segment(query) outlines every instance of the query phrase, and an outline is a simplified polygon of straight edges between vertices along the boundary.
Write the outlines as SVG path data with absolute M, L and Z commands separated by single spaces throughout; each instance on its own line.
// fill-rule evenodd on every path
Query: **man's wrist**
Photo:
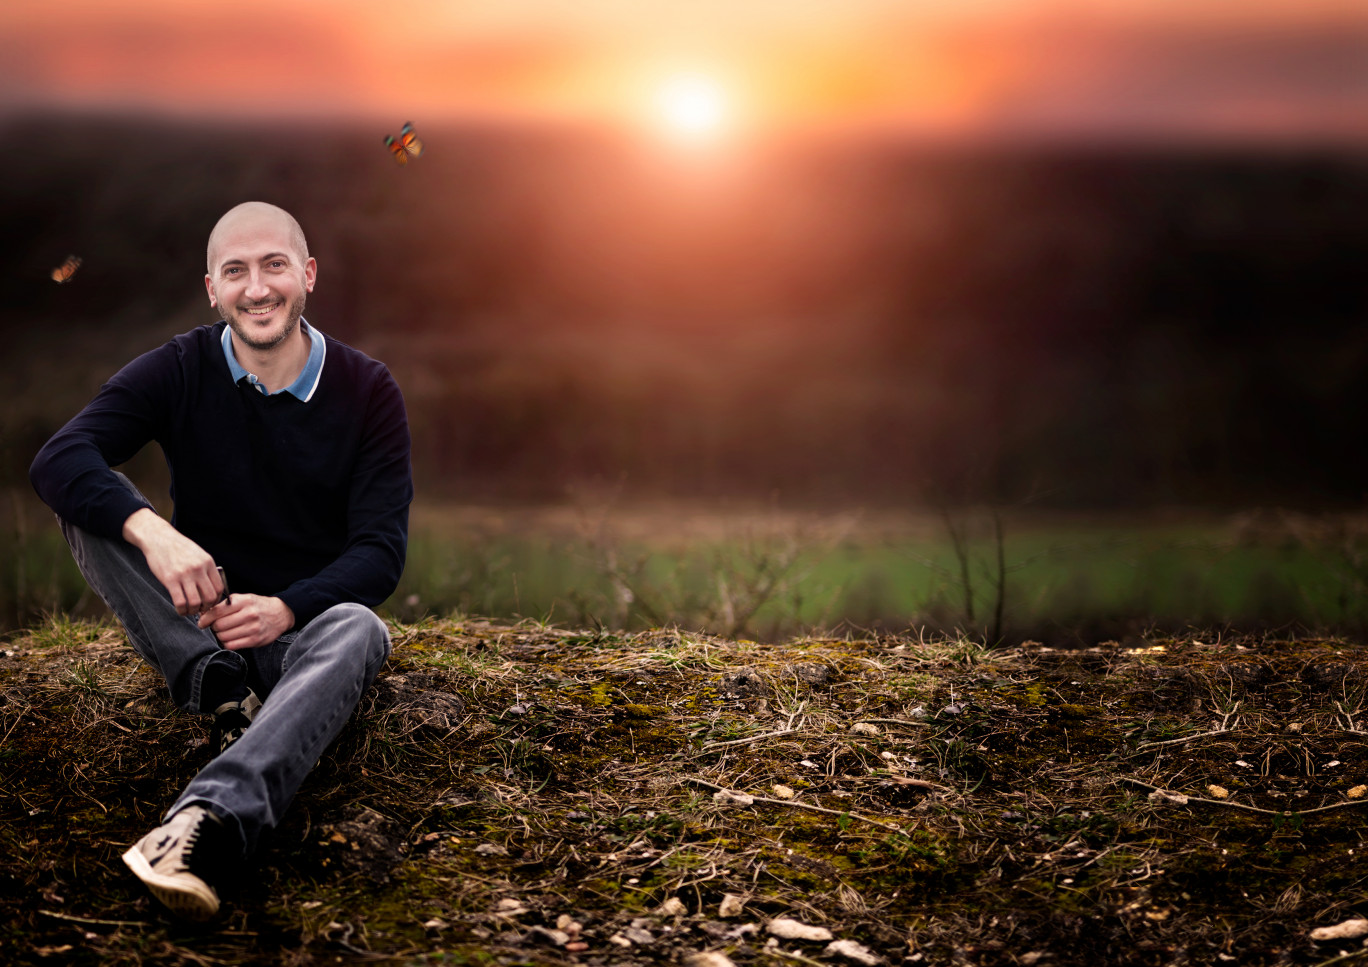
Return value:
M 146 539 L 153 528 L 166 523 L 159 515 L 149 507 L 143 506 L 129 515 L 122 526 L 122 535 L 125 540 L 139 549 L 145 549 Z

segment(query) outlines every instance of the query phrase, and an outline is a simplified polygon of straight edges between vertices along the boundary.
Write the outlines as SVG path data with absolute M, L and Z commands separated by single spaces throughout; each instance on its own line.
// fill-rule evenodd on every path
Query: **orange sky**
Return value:
M 606 0 L 19 0 L 0 2 L 0 110 L 60 106 L 148 109 L 213 118 L 283 116 L 404 118 L 545 117 L 636 123 L 648 118 L 653 93 L 672 72 L 691 71 L 716 78 L 738 130 L 806 125 L 885 126 L 939 134 L 1016 133 L 1368 139 L 1368 3 L 1356 0 Z

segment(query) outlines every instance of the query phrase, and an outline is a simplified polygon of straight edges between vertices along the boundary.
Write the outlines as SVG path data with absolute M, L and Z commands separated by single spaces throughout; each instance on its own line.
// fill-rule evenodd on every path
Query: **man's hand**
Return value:
M 142 551 L 152 573 L 168 591 L 177 613 L 184 615 L 194 614 L 208 608 L 222 596 L 223 585 L 212 557 L 196 543 L 183 535 L 168 522 L 149 508 L 143 507 L 129 516 L 123 526 L 123 538 Z
M 205 611 L 199 618 L 199 628 L 211 627 L 221 644 L 229 650 L 248 649 L 270 644 L 294 626 L 293 611 L 279 598 L 251 594 L 233 593 L 229 599 Z

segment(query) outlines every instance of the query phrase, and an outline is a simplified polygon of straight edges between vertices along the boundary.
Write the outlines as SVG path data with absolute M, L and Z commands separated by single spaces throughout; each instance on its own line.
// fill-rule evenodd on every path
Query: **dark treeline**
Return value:
M 575 131 L 424 128 L 427 154 L 401 170 L 370 128 L 192 127 L 133 120 L 28 118 L 0 126 L 0 216 L 4 223 L 0 323 L 5 335 L 3 473 L 17 485 L 35 448 L 125 359 L 182 329 L 216 319 L 203 294 L 204 239 L 220 212 L 248 197 L 279 203 L 300 217 L 321 271 L 306 315 L 321 328 L 389 362 L 408 395 L 422 492 L 455 498 L 558 499 L 575 486 L 606 486 L 645 496 L 780 496 L 797 502 L 1036 499 L 1041 505 L 1136 508 L 1162 504 L 1348 506 L 1360 503 L 1368 483 L 1362 428 L 1368 408 L 1368 330 L 1361 324 L 1368 264 L 1368 154 L 927 146 L 891 143 L 769 144 L 715 159 L 674 157 L 627 139 Z M 58 287 L 47 274 L 70 253 L 85 259 L 74 280 Z

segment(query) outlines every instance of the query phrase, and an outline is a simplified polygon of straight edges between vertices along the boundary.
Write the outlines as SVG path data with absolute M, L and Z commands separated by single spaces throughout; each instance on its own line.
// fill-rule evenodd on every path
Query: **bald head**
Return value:
M 273 227 L 284 229 L 301 265 L 309 259 L 305 236 L 298 222 L 285 210 L 269 203 L 250 201 L 239 204 L 231 209 L 221 217 L 210 234 L 207 247 L 207 271 L 212 277 L 223 241 L 236 231 L 244 229 Z

